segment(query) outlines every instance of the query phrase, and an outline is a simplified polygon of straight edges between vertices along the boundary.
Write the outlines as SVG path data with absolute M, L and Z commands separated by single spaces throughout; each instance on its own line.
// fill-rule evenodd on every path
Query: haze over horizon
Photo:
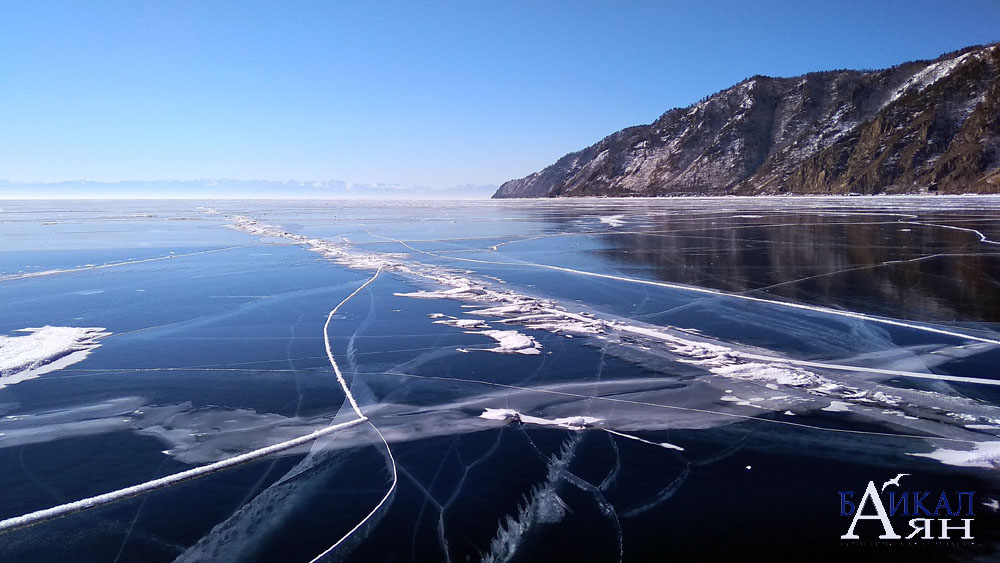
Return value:
M 650 122 L 670 108 L 685 106 L 752 75 L 790 76 L 835 68 L 882 68 L 1000 39 L 1000 4 L 993 2 L 888 2 L 877 5 L 784 5 L 773 1 L 734 6 L 725 2 L 621 5 L 599 2 L 496 5 L 382 3 L 378 6 L 310 3 L 278 6 L 262 2 L 140 4 L 116 1 L 84 6 L 68 2 L 13 2 L 0 6 L 0 115 L 6 134 L 0 137 L 0 180 L 22 185 L 74 181 L 143 183 L 171 178 L 279 182 L 291 180 L 446 187 L 495 185 L 530 173 L 621 128 Z
M 411 184 L 390 184 L 384 183 L 368 184 L 333 180 L 311 181 L 289 180 L 280 181 L 270 180 L 198 179 L 185 180 L 165 179 L 161 180 L 125 180 L 114 182 L 75 180 L 56 182 L 10 182 L 0 179 L 0 199 L 24 200 L 37 199 L 429 199 L 488 199 L 497 189 L 498 185 L 462 185 L 440 188 Z

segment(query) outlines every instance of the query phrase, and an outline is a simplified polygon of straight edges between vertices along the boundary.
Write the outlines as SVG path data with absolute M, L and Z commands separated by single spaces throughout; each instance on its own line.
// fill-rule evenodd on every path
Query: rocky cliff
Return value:
M 792 78 L 755 76 L 686 108 L 672 109 L 651 124 L 626 128 L 583 150 L 566 155 L 542 171 L 503 184 L 493 197 L 621 196 L 894 193 L 1000 193 L 1000 45 L 969 48 L 928 61 L 910 62 L 880 71 L 825 71 Z

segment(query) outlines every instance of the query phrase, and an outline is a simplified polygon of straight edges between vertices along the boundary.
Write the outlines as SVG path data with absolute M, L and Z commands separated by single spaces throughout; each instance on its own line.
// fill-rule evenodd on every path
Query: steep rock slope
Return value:
M 542 171 L 503 184 L 493 197 L 628 196 L 812 193 L 1000 192 L 1000 46 L 966 48 L 931 61 L 909 62 L 882 71 L 827 71 L 791 78 L 755 76 L 687 108 L 670 110 L 651 124 L 624 129 L 583 150 L 569 154 Z

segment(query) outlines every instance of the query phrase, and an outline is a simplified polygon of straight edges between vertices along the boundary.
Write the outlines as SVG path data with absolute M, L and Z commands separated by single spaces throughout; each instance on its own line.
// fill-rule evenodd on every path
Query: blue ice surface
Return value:
M 301 246 L 235 231 L 224 216 L 204 214 L 203 206 L 253 218 L 297 234 L 347 242 L 357 251 L 394 253 L 401 263 L 434 266 L 606 318 L 693 329 L 729 345 L 747 345 L 798 358 L 913 367 L 930 357 L 923 348 L 953 350 L 957 339 L 777 306 L 543 268 L 547 265 L 624 278 L 675 283 L 872 314 L 995 335 L 1000 325 L 995 289 L 1000 251 L 971 232 L 931 226 L 961 226 L 995 238 L 995 199 L 943 200 L 943 204 L 896 200 L 830 211 L 810 201 L 757 203 L 668 201 L 401 203 L 341 202 L 0 202 L 0 276 L 56 268 L 81 270 L 0 281 L 0 335 L 42 325 L 104 327 L 113 333 L 85 361 L 0 390 L 0 454 L 5 517 L 125 486 L 316 429 L 344 412 L 344 395 L 325 356 L 323 326 L 331 309 L 374 273 L 345 267 Z M 432 322 L 437 315 L 468 318 L 468 302 L 397 296 L 434 285 L 390 270 L 341 308 L 330 324 L 330 345 L 360 405 L 386 433 L 398 461 L 399 483 L 390 505 L 358 533 L 349 558 L 475 559 L 494 549 L 508 515 L 533 533 L 509 540 L 526 559 L 572 554 L 646 561 L 665 551 L 723 557 L 775 547 L 756 523 L 722 509 L 738 505 L 745 514 L 767 502 L 787 507 L 772 522 L 800 540 L 778 545 L 777 556 L 795 556 L 804 545 L 834 545 L 847 526 L 834 514 L 835 492 L 899 471 L 920 474 L 920 486 L 1000 494 L 982 470 L 953 468 L 906 454 L 931 448 L 881 418 L 814 410 L 792 416 L 719 402 L 726 386 L 749 398 L 745 384 L 707 379 L 696 367 L 616 341 L 533 330 L 485 317 L 492 329 L 521 331 L 542 344 L 539 355 L 498 354 L 490 337 Z M 378 502 L 390 483 L 390 465 L 372 429 L 361 429 L 303 449 L 128 501 L 6 534 L 0 550 L 3 559 L 125 558 L 167 561 L 178 557 L 308 560 L 352 528 Z M 683 453 L 602 432 L 487 422 L 477 418 L 484 408 L 512 408 L 537 417 L 596 414 L 641 439 L 681 444 Z M 931 366 L 929 372 L 993 378 L 996 347 Z M 986 512 L 977 523 L 985 549 L 996 550 L 996 516 Z M 737 545 L 707 533 L 708 521 L 722 522 L 745 539 Z M 999 398 L 984 388 L 959 385 L 960 393 L 994 407 Z M 947 384 L 895 382 L 891 384 L 945 392 Z M 732 420 L 664 407 L 748 415 Z M 27 428 L 32 439 L 6 448 L 4 442 Z M 903 266 L 880 263 L 953 253 Z M 863 438 L 822 429 L 874 431 Z M 582 534 L 595 539 L 590 549 L 572 541 Z M 161 451 L 188 448 L 192 459 Z M 772 424 L 781 420 L 809 424 L 802 428 Z M 851 238 L 860 229 L 880 241 Z M 600 219 L 621 215 L 621 227 Z M 820 274 L 822 282 L 794 280 Z M 89 268 L 151 258 L 158 260 Z

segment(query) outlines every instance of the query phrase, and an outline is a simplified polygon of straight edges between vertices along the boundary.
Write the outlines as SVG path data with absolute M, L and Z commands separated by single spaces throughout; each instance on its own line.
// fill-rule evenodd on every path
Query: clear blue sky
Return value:
M 962 1 L 736 2 L 473 1 L 439 2 L 157 1 L 61 2 L 0 0 L 0 180 L 23 181 L 224 178 L 286 180 L 339 179 L 360 182 L 413 183 L 441 187 L 469 183 L 497 183 L 530 173 L 625 126 L 649 122 L 671 107 L 684 106 L 755 73 L 786 77 L 818 69 L 882 67 L 1000 39 L 1000 1 Z

